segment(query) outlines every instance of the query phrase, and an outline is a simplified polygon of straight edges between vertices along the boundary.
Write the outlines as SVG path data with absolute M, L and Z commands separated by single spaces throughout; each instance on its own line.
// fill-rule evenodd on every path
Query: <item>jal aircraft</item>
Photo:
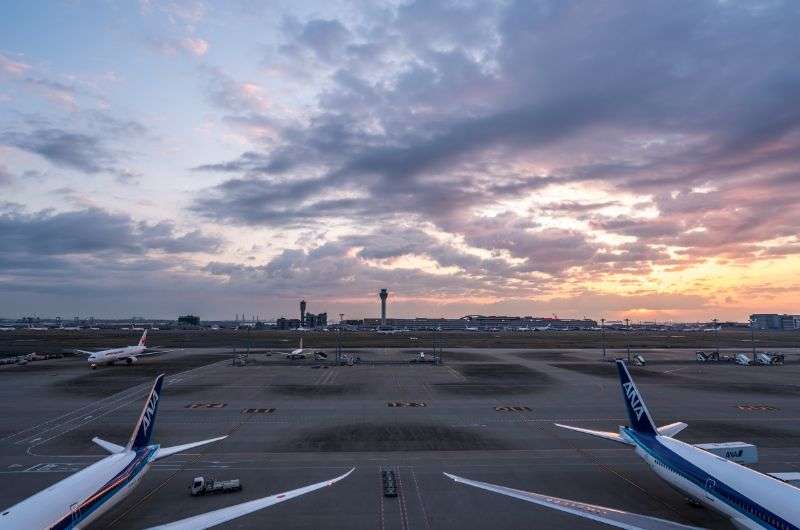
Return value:
M 303 340 L 304 339 L 300 338 L 299 347 L 296 349 L 289 352 L 284 353 L 284 356 L 289 359 L 301 359 L 307 357 L 308 353 L 303 346 Z
M 560 427 L 633 446 L 636 452 L 659 477 L 694 501 L 714 510 L 728 518 L 737 529 L 797 530 L 800 526 L 800 489 L 778 479 L 743 466 L 673 438 L 688 425 L 680 422 L 660 427 L 656 426 L 625 364 L 618 360 L 617 365 L 630 426 L 621 426 L 618 432 L 604 432 L 557 424 Z M 621 528 L 655 530 L 697 528 L 656 518 L 613 509 L 470 480 L 444 473 L 450 478 L 458 482 L 523 500 Z
M 0 512 L 0 527 L 6 530 L 57 529 L 85 528 L 129 494 L 142 478 L 154 462 L 171 455 L 227 438 L 223 436 L 177 446 L 163 448 L 150 442 L 160 398 L 164 375 L 160 374 L 156 379 L 128 444 L 124 447 L 95 437 L 93 441 L 111 454 L 99 461 L 9 508 Z M 203 529 L 212 527 L 256 511 L 331 485 L 347 477 L 354 469 L 346 473 L 326 481 L 232 506 L 163 525 L 150 529 L 178 530 Z
M 167 352 L 163 350 L 145 353 L 147 349 L 146 343 L 147 331 L 145 329 L 137 345 L 99 351 L 93 352 L 82 350 L 74 350 L 78 353 L 88 355 L 87 361 L 92 369 L 96 369 L 100 364 L 111 365 L 118 361 L 123 361 L 129 364 L 134 364 L 139 356 L 153 355 Z

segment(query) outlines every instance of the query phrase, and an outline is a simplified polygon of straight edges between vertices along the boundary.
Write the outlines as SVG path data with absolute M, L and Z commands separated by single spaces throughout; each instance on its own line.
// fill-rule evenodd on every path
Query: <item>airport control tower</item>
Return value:
M 300 326 L 303 327 L 305 323 L 306 304 L 306 300 L 301 300 L 300 303 Z
M 379 295 L 381 302 L 381 326 L 386 326 L 386 304 L 388 296 L 388 290 L 384 288 L 380 290 Z

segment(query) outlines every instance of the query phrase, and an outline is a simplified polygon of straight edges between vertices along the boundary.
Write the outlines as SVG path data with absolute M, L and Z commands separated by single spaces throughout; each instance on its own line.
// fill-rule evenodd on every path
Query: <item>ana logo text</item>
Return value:
M 623 384 L 623 388 L 631 408 L 634 412 L 638 421 L 644 413 L 644 407 L 642 402 L 639 396 L 633 383 L 632 382 L 628 382 Z
M 148 432 L 155 409 L 159 397 L 157 393 L 153 393 L 149 401 L 143 418 L 143 422 L 144 432 L 146 433 Z

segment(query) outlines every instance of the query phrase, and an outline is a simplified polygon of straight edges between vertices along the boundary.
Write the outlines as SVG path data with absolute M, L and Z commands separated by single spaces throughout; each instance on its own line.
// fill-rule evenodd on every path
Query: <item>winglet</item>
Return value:
M 145 329 L 138 343 L 138 346 L 146 346 L 146 338 L 148 330 L 146 329 Z
M 148 399 L 145 403 L 138 421 L 126 448 L 134 450 L 140 449 L 149 445 L 151 435 L 154 427 L 157 410 L 164 378 L 164 374 L 159 374 L 156 379 L 149 395 Z
M 94 437 L 91 442 L 93 442 L 112 454 L 123 452 L 125 449 L 125 447 L 109 442 L 98 437 Z
M 167 447 L 160 447 L 156 453 L 153 462 L 161 459 L 193 448 L 198 447 L 218 441 L 225 439 L 228 435 L 196 442 L 194 442 L 177 446 Z
M 648 409 L 625 364 L 622 360 L 616 360 L 622 392 L 630 422 L 630 426 L 632 430 L 638 433 L 656 436 L 658 433 Z

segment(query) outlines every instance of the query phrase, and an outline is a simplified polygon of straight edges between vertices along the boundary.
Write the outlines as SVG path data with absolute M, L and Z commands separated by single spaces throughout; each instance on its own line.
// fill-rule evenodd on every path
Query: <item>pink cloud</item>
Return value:
M 209 43 L 204 39 L 197 37 L 186 37 L 180 41 L 180 46 L 186 51 L 198 57 L 200 57 L 206 54 L 209 48 Z
M 21 76 L 32 67 L 28 64 L 12 60 L 7 56 L 1 53 L 0 54 L 0 70 L 12 76 Z

